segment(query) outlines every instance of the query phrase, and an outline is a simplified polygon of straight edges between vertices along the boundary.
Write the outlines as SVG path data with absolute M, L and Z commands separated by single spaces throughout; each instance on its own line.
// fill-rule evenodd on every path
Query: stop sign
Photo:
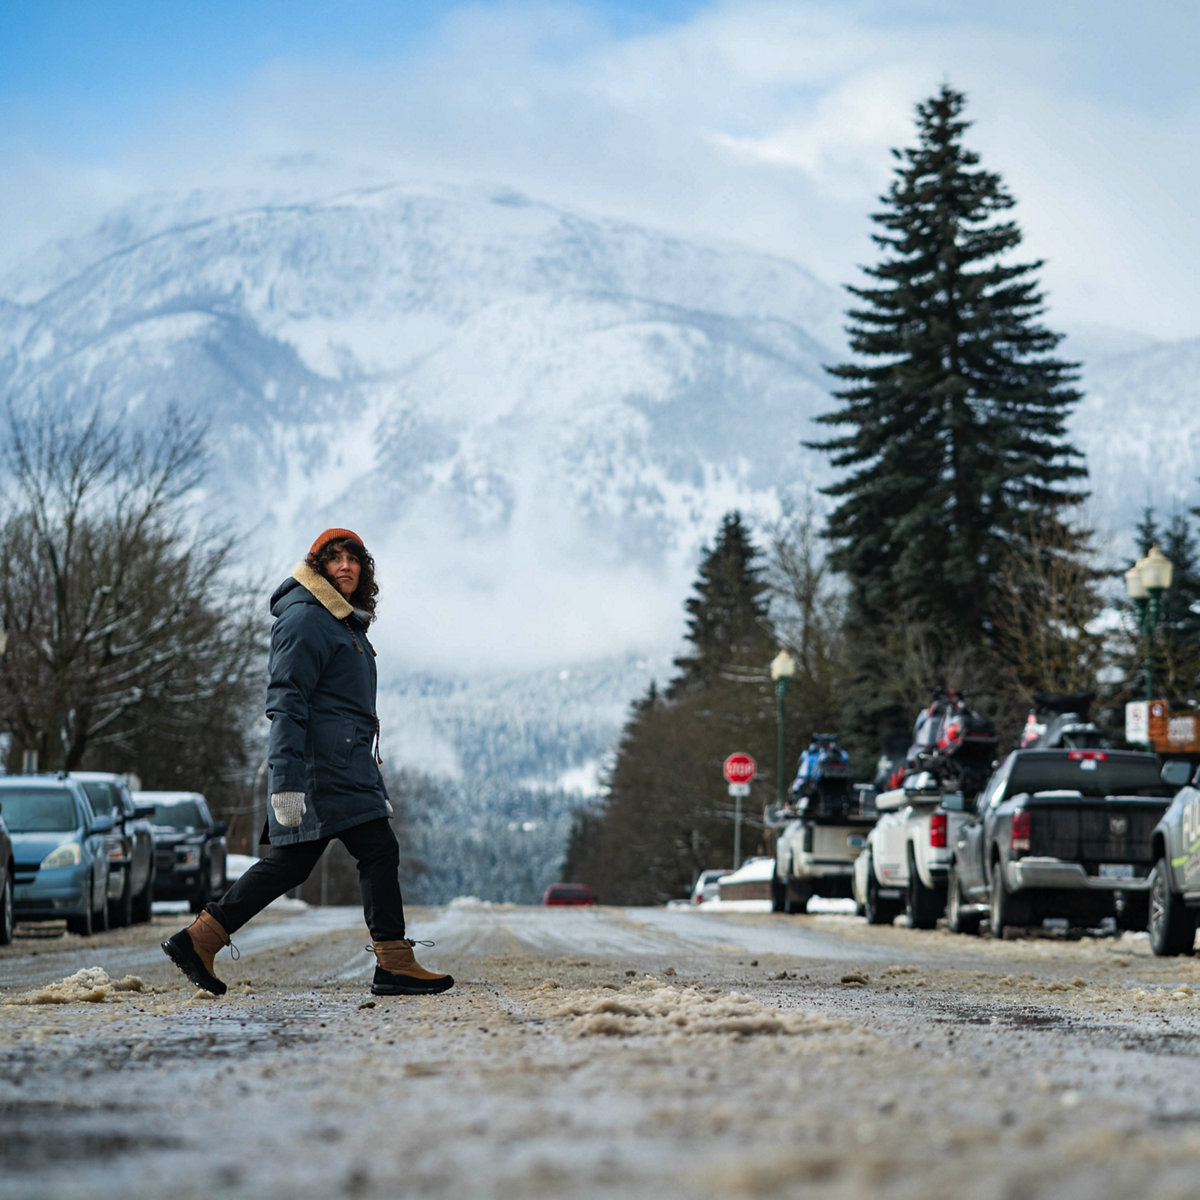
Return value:
M 724 763 L 724 777 L 731 783 L 747 783 L 752 780 L 756 772 L 756 763 L 752 757 L 744 753 L 734 753 L 727 757 Z

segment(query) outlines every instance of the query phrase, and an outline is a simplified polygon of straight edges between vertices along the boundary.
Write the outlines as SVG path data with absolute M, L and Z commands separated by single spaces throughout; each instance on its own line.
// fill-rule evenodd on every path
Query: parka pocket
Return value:
M 337 723 L 329 761 L 333 767 L 344 768 L 349 764 L 354 741 L 354 721 L 349 718 L 344 718 Z

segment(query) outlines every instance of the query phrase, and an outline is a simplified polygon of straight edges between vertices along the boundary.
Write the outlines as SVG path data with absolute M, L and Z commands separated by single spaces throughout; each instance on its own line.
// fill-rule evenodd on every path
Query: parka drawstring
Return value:
M 379 751 L 380 747 L 380 724 L 379 719 L 376 713 L 372 712 L 375 728 L 375 736 L 373 749 L 376 765 L 380 765 L 383 761 Z

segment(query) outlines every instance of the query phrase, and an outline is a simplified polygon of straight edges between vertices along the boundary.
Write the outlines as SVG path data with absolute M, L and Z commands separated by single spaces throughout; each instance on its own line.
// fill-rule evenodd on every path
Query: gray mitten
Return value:
M 390 817 L 394 815 L 394 809 L 390 801 L 385 799 L 385 803 L 388 816 Z
M 282 792 L 272 794 L 271 803 L 275 816 L 280 825 L 287 827 L 294 827 L 299 826 L 303 817 L 307 811 L 303 792 Z

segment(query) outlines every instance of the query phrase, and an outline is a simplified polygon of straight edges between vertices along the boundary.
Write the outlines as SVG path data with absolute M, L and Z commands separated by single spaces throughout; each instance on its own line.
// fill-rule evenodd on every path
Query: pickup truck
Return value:
M 1150 879 L 1150 894 L 1147 930 L 1152 951 L 1157 956 L 1193 954 L 1200 904 L 1200 770 L 1193 772 L 1192 764 L 1178 758 L 1164 763 L 1161 776 L 1168 785 L 1182 786 L 1152 832 L 1150 854 L 1154 863 Z
M 1014 750 L 1003 760 L 977 798 L 975 818 L 964 826 L 954 845 L 947 885 L 947 924 L 953 932 L 975 933 L 986 914 L 993 936 L 1001 936 L 1005 927 L 1039 924 L 1046 918 L 1066 918 L 1071 925 L 1089 927 L 1113 916 L 1121 929 L 1145 928 L 1152 866 L 1151 834 L 1167 806 L 1172 788 L 1161 779 L 1159 760 L 1153 753 L 1106 749 L 1031 748 Z
M 932 929 L 945 911 L 951 847 L 969 818 L 962 790 L 948 790 L 928 771 L 906 776 L 901 787 L 879 793 L 874 803 L 881 814 L 854 866 L 854 897 L 859 914 L 871 924 L 889 924 L 903 908 L 912 928 Z
M 798 814 L 791 806 L 767 811 L 767 826 L 775 830 L 775 861 L 770 888 L 773 912 L 805 913 L 810 897 L 850 898 L 852 894 L 852 876 L 854 864 L 877 817 L 873 804 L 874 789 L 868 785 L 857 785 L 852 790 L 852 801 L 845 811 L 835 814 L 812 808 Z

